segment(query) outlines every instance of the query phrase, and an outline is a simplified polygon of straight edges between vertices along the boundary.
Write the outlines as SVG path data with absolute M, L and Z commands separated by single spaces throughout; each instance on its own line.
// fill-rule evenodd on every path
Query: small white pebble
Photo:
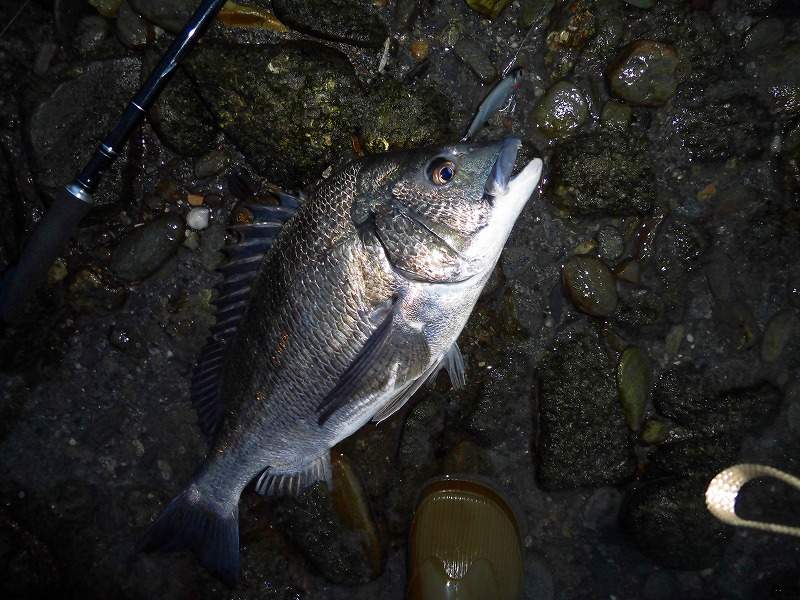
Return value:
M 210 210 L 206 207 L 194 207 L 188 213 L 186 219 L 187 226 L 195 230 L 202 230 L 208 227 L 210 215 Z
M 78 441 L 73 438 L 71 438 L 68 440 L 68 444 L 71 446 L 76 446 Z
M 690 344 L 694 342 L 694 336 L 690 333 L 689 332 L 686 336 L 686 339 Z

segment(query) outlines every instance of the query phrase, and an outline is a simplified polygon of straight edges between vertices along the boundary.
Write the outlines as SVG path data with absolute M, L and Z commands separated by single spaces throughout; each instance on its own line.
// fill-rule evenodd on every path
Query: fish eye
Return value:
M 428 168 L 428 176 L 431 182 L 439 186 L 443 186 L 447 184 L 452 180 L 456 173 L 456 166 L 454 162 L 448 159 L 440 157 L 432 161 Z

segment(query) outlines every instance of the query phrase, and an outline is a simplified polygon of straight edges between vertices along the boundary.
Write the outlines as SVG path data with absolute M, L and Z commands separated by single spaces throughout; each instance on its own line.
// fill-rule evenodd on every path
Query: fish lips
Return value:
M 502 195 L 507 191 L 518 152 L 521 145 L 521 140 L 517 138 L 507 138 L 501 142 L 498 154 L 494 165 L 485 186 L 485 193 L 490 197 L 494 198 Z

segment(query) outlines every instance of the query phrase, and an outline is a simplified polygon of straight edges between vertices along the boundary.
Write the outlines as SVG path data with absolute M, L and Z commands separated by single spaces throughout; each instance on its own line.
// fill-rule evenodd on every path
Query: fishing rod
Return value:
M 57 194 L 50 208 L 38 224 L 24 248 L 20 259 L 16 266 L 8 271 L 0 285 L 0 320 L 12 322 L 19 317 L 28 300 L 45 280 L 50 267 L 71 238 L 79 223 L 89 211 L 93 203 L 92 194 L 96 189 L 103 175 L 115 160 L 135 128 L 139 126 L 179 63 L 193 47 L 227 0 L 203 0 L 184 28 L 170 46 L 148 78 L 128 105 L 114 128 L 99 146 L 87 164 L 74 180 Z

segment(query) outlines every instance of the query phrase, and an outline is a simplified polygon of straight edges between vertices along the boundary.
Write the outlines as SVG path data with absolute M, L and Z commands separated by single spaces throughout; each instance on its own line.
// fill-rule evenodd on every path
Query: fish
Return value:
M 510 138 L 486 144 L 461 144 L 372 155 L 351 162 L 318 183 L 303 199 L 280 192 L 277 206 L 247 205 L 252 221 L 233 225 L 242 240 L 228 251 L 232 260 L 222 268 L 225 278 L 219 288 L 217 322 L 198 361 L 191 384 L 201 429 L 212 438 L 206 460 L 183 492 L 173 499 L 144 535 L 139 547 L 143 552 L 191 550 L 208 571 L 233 588 L 240 570 L 238 516 L 239 497 L 252 480 L 257 493 L 268 495 L 297 494 L 321 479 L 331 485 L 330 448 L 368 423 L 384 421 L 401 408 L 420 387 L 444 368 L 455 385 L 464 385 L 464 363 L 456 341 L 499 257 L 516 220 L 539 183 L 543 161 L 533 158 L 516 176 L 512 173 L 521 141 Z
M 497 83 L 487 95 L 479 106 L 464 136 L 462 137 L 461 142 L 467 142 L 478 132 L 495 112 L 506 110 L 504 107 L 510 106 L 513 102 L 515 96 L 519 89 L 521 82 L 523 73 L 522 69 L 515 69 Z

